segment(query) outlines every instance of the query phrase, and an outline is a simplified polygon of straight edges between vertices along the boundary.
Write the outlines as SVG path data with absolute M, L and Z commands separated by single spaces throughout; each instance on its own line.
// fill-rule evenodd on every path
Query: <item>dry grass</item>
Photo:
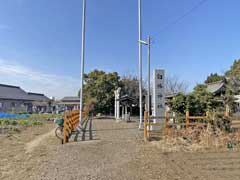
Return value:
M 172 152 L 183 151 L 204 151 L 208 150 L 217 151 L 227 150 L 236 151 L 240 150 L 240 131 L 237 131 L 232 133 L 228 133 L 212 126 L 209 124 L 207 127 L 199 126 L 192 128 L 185 129 L 181 130 L 169 130 L 168 135 L 164 136 L 161 140 L 156 142 L 152 142 L 152 144 L 156 145 L 158 148 L 164 151 Z

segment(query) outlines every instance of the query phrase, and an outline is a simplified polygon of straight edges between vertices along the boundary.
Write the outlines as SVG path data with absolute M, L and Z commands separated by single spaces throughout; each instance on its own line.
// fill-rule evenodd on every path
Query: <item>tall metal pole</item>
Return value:
M 149 108 L 151 108 L 150 101 L 150 77 L 151 65 L 150 67 L 151 60 L 150 62 L 151 55 L 150 57 L 151 53 L 151 40 L 149 35 L 148 40 L 148 110 L 147 108 L 148 112 L 148 116 L 149 118 L 151 109 Z
M 80 86 L 81 84 L 80 91 L 80 112 L 79 127 L 81 127 L 82 123 L 83 106 L 83 86 L 84 72 L 84 68 L 85 52 L 85 23 L 86 25 L 85 21 L 86 17 L 85 19 L 86 13 L 86 0 L 83 0 L 83 4 L 82 21 L 82 41 L 81 58 L 81 75 Z
M 141 15 L 142 15 L 141 10 L 141 0 L 138 0 L 138 21 L 139 37 L 139 41 L 138 39 L 139 47 L 139 102 L 140 114 L 140 118 L 139 127 L 141 130 L 142 126 L 142 121 L 143 123 L 142 118 L 142 46 L 141 42 L 142 36 L 142 30 Z

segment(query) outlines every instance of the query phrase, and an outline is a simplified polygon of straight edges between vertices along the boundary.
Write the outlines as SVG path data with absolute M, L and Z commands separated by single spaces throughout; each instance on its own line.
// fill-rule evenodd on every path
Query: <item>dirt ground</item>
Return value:
M 93 134 L 94 140 L 88 140 L 88 134 L 86 134 L 86 142 L 71 142 L 65 145 L 61 145 L 59 141 L 54 135 L 55 124 L 51 123 L 43 124 L 45 126 L 28 128 L 22 132 L 13 136 L 0 136 L 0 180 L 98 180 L 137 180 L 150 179 L 173 180 L 208 180 L 236 180 L 240 179 L 240 152 L 196 152 L 192 153 L 182 152 L 163 152 L 150 143 L 143 143 L 142 136 L 143 132 L 139 131 L 136 123 L 126 123 L 122 122 L 118 123 L 112 120 L 93 120 Z

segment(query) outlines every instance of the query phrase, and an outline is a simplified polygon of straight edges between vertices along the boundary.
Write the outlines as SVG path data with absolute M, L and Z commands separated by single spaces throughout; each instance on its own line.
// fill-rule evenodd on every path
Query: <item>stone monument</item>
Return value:
M 165 116 L 165 71 L 161 69 L 156 69 L 154 70 L 153 79 L 153 100 L 152 98 L 153 106 L 153 116 Z M 164 122 L 164 119 L 154 119 L 154 123 L 160 122 Z

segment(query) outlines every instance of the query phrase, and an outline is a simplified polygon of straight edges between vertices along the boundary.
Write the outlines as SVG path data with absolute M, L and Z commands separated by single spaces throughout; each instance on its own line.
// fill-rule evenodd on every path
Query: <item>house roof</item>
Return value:
M 8 85 L 0 84 L 0 99 L 7 99 L 24 100 L 28 100 L 29 98 L 28 94 L 23 90 L 19 87 L 18 86 L 14 86 Z
M 122 96 L 117 100 L 121 102 L 120 103 L 124 105 L 137 104 L 137 100 L 135 98 L 131 97 L 128 95 L 124 95 Z
M 220 91 L 224 86 L 225 88 L 225 83 L 222 81 L 219 81 L 215 82 L 206 84 L 207 86 L 207 91 L 212 93 L 216 93 Z
M 43 101 L 41 102 L 52 101 L 50 99 L 43 94 L 36 93 L 28 92 L 28 96 L 30 100 L 37 101 Z
M 80 100 L 81 99 L 77 96 L 66 96 L 68 97 L 64 97 L 64 98 L 60 100 L 63 102 L 79 102 Z
M 122 96 L 117 100 L 122 101 L 136 101 L 136 99 L 132 97 L 131 97 L 128 95 L 124 95 Z
M 10 85 L 0 84 L 0 99 L 8 99 L 19 100 L 36 101 L 50 101 L 50 99 L 45 96 L 46 95 L 35 93 L 28 93 L 26 92 L 18 86 L 14 86 Z
M 80 101 L 76 102 L 73 102 L 66 101 L 62 102 L 58 102 L 57 104 L 60 105 L 80 105 Z

